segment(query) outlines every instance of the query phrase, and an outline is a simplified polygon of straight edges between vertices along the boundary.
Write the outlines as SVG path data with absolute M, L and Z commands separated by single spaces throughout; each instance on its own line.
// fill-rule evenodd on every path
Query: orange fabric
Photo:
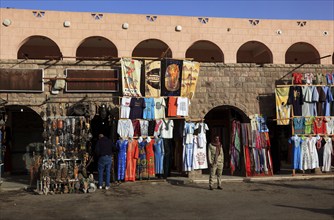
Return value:
M 151 140 L 146 146 L 146 153 L 147 167 L 148 177 L 150 178 L 155 177 L 155 172 L 154 155 L 154 149 L 153 151 L 154 140 Z
M 171 96 L 170 95 L 168 102 L 168 116 L 176 116 L 177 114 L 177 97 Z
M 127 153 L 126 170 L 125 181 L 135 181 L 136 171 L 137 160 L 139 155 L 138 146 L 138 141 L 136 140 L 130 140 L 128 143 Z

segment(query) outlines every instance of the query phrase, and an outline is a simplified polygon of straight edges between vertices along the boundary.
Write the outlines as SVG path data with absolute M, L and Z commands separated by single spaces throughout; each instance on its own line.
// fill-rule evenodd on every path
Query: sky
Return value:
M 112 0 L 39 0 L 32 1 L 28 0 L 0 0 L 0 7 L 5 8 L 7 7 L 21 9 L 44 10 L 69 11 L 86 12 L 116 13 L 123 14 L 136 14 L 159 15 L 169 15 L 205 17 L 246 18 L 271 19 L 289 19 L 296 20 L 300 19 L 309 20 L 334 20 L 334 0 L 257 0 L 253 1 L 249 0 L 194 0 L 190 1 L 180 0 L 124 0 L 120 1 Z

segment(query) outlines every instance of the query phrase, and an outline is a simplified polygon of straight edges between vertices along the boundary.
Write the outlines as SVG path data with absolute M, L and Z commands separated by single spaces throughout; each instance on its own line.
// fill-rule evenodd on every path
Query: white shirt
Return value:
M 173 131 L 174 125 L 173 120 L 163 119 L 163 121 L 161 125 L 161 137 L 164 138 L 169 139 L 173 138 Z
M 158 119 L 165 118 L 165 108 L 166 106 L 165 101 L 163 97 L 159 97 L 161 98 L 154 98 L 155 107 L 154 109 L 155 119 Z
M 119 117 L 124 118 L 129 118 L 130 113 L 130 109 L 131 97 L 122 97 L 121 106 L 121 116 Z
M 189 107 L 190 103 L 189 99 L 186 97 L 178 97 L 177 102 L 177 115 L 180 116 L 188 116 Z
M 133 137 L 134 135 L 134 131 L 132 121 L 129 119 L 121 119 L 117 121 L 119 122 L 118 123 L 117 132 L 120 136 L 121 137 Z

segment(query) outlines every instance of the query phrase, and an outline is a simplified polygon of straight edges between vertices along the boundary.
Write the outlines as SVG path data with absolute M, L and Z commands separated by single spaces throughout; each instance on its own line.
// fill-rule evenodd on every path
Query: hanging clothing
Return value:
M 154 148 L 155 166 L 155 173 L 158 174 L 162 174 L 164 173 L 163 166 L 164 153 L 163 140 L 162 138 L 157 138 L 155 139 Z
M 132 120 L 132 124 L 134 131 L 134 136 L 141 136 L 140 122 L 137 118 L 136 120 Z
M 129 118 L 130 113 L 130 109 L 131 97 L 122 97 L 120 110 L 121 112 L 121 116 L 119 117 L 124 118 Z
M 316 141 L 321 137 L 308 137 L 307 140 L 307 145 L 310 156 L 310 160 L 308 162 L 308 169 L 314 169 L 319 167 L 319 163 L 318 158 L 316 147 Z
M 333 95 L 332 97 L 331 89 L 328 87 L 323 87 L 324 92 L 326 97 L 325 100 L 323 108 L 324 116 L 330 116 L 330 104 L 333 100 Z
M 317 87 L 316 88 L 318 92 L 319 96 L 318 102 L 316 103 L 317 115 L 318 116 L 324 116 L 324 107 L 326 100 L 326 94 L 324 90 L 325 87 L 319 87 L 321 86 Z
M 240 122 L 235 120 L 232 123 L 232 130 L 231 145 L 230 149 L 231 155 L 230 166 L 231 170 L 231 174 L 232 176 L 235 170 L 235 169 L 240 168 L 240 152 L 241 148 L 240 133 Z
M 154 98 L 155 107 L 154 112 L 155 119 L 158 119 L 165 118 L 165 108 L 166 106 L 165 99 L 162 97 L 158 98 Z
M 159 120 L 155 120 L 154 135 L 156 137 L 160 137 L 161 133 L 162 123 L 163 123 L 162 119 L 157 119 Z
M 326 76 L 327 84 L 329 85 L 333 84 L 333 77 L 331 73 L 327 73 Z
M 326 121 L 326 131 L 328 135 L 333 134 L 334 134 L 334 118 L 330 117 L 326 117 L 325 119 Z
M 152 121 L 148 121 L 148 136 L 154 136 L 154 130 L 156 125 L 156 121 L 154 120 L 150 120 Z
M 116 147 L 118 151 L 118 173 L 117 180 L 120 181 L 121 181 L 125 179 L 126 163 L 126 157 L 128 141 L 126 140 L 118 140 L 116 143 Z
M 134 135 L 134 131 L 132 123 L 133 122 L 129 119 L 120 119 L 119 121 L 118 119 L 117 133 L 118 133 L 120 137 L 133 137 Z
M 315 134 L 325 134 L 327 133 L 326 128 L 326 119 L 325 119 L 321 117 L 317 118 L 315 118 L 314 123 L 313 129 Z
M 193 139 L 194 139 L 193 135 L 195 130 L 195 123 L 191 122 L 185 122 L 184 127 L 183 135 L 184 139 L 184 144 L 186 144 L 193 143 Z
M 292 143 L 293 149 L 293 155 L 292 159 L 293 159 L 292 163 L 292 167 L 293 169 L 297 169 L 302 170 L 301 147 L 303 141 L 302 138 L 301 138 L 296 135 L 294 136 L 293 136 L 288 140 L 291 145 Z
M 319 167 L 322 167 L 323 166 L 323 162 L 324 148 L 325 143 L 326 145 L 326 140 L 325 142 L 324 138 L 320 137 L 321 138 L 317 140 L 316 144 L 317 156 L 318 154 Z
M 194 170 L 199 169 L 207 169 L 208 167 L 207 159 L 207 155 L 206 146 L 204 147 L 199 147 L 199 140 L 198 136 L 194 136 L 193 147 L 193 160 L 192 158 L 193 164 L 193 168 Z
M 293 74 L 292 72 L 293 82 L 295 84 L 302 84 L 302 81 L 303 77 L 302 73 L 294 72 Z
M 276 111 L 277 125 L 287 125 L 289 124 L 290 112 L 290 105 L 287 104 L 289 91 L 289 87 L 282 87 L 280 88 L 275 88 L 275 93 L 276 107 Z
M 289 97 L 287 103 L 288 104 L 293 106 L 293 110 L 294 116 L 302 116 L 302 107 L 303 103 L 302 88 L 301 86 L 291 86 L 289 92 Z
M 144 136 L 145 137 L 150 135 L 148 133 L 149 121 L 145 120 L 140 120 L 139 123 L 140 121 L 140 126 L 141 136 Z
M 151 120 L 155 118 L 154 113 L 154 108 L 155 104 L 154 102 L 154 98 L 144 98 L 145 106 L 143 113 L 143 119 L 146 119 Z
M 193 139 L 190 143 L 186 143 L 186 136 L 184 136 L 183 139 L 183 171 L 189 171 L 193 170 L 193 154 L 194 148 Z
M 138 141 L 136 140 L 129 140 L 128 143 L 127 153 L 126 164 L 126 170 L 125 181 L 135 181 L 136 173 L 136 168 L 139 151 L 138 150 Z
M 203 122 L 198 122 L 200 123 L 196 123 L 195 128 L 197 130 L 198 136 L 198 146 L 199 148 L 203 148 L 207 146 L 206 131 L 210 130 L 209 129 L 207 124 Z
M 310 116 L 309 118 L 305 118 L 305 123 L 304 121 L 305 127 L 305 134 L 310 134 L 314 133 L 313 130 L 313 126 L 315 118 L 314 116 Z
M 177 102 L 177 115 L 180 116 L 186 116 L 184 117 L 188 116 L 190 102 L 188 98 L 186 97 L 178 97 Z
M 327 81 L 326 76 L 321 73 L 316 73 L 316 80 L 315 84 L 322 85 L 327 83 Z
M 178 98 L 174 96 L 170 96 L 169 98 L 168 96 L 168 116 L 171 117 L 177 116 L 177 104 Z
M 132 119 L 142 119 L 143 117 L 143 111 L 146 106 L 145 104 L 145 100 L 142 98 L 133 98 L 131 99 L 130 108 L 131 108 L 129 118 Z
M 154 145 L 154 140 L 152 140 L 149 138 L 147 138 L 146 141 L 146 156 L 147 168 L 148 178 L 154 178 L 155 176 L 155 160 Z
M 137 163 L 137 173 L 136 178 L 142 180 L 142 179 L 146 179 L 148 178 L 147 167 L 146 150 L 146 146 L 147 142 L 142 140 L 138 140 L 138 149 L 139 153 Z
M 315 86 L 304 86 L 303 88 L 302 86 L 303 99 L 304 101 L 302 107 L 302 115 L 305 116 L 315 116 L 317 115 L 316 106 L 316 101 L 317 103 L 319 99 L 319 95 L 318 91 Z
M 171 139 L 173 138 L 173 134 L 174 124 L 173 120 L 163 119 L 162 118 L 161 131 L 161 137 L 165 139 Z
M 324 147 L 323 158 L 323 166 L 322 171 L 326 172 L 330 172 L 331 170 L 331 158 L 333 153 L 333 149 L 332 140 L 329 136 L 328 138 L 325 138 L 326 143 L 325 143 Z
M 305 132 L 305 118 L 303 117 L 299 117 L 301 118 L 293 118 L 293 122 L 294 130 L 295 134 L 304 134 Z
M 173 139 L 167 138 L 163 138 L 164 157 L 163 160 L 163 171 L 164 169 L 163 177 L 166 179 L 169 175 L 170 177 L 171 168 L 172 164 L 173 152 Z
M 304 76 L 306 82 L 307 83 L 305 84 L 312 85 L 314 77 L 314 74 L 312 73 L 305 73 Z

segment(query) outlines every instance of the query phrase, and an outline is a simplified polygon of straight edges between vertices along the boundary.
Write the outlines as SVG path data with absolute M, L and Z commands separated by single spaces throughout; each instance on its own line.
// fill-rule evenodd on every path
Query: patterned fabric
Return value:
M 161 76 L 162 74 L 161 81 L 161 96 L 180 96 L 181 92 L 182 71 L 183 61 L 181 60 L 166 59 L 162 64 L 162 69 Z
M 303 117 L 299 117 L 301 118 L 295 118 L 293 119 L 294 133 L 297 134 L 304 134 L 305 132 L 305 118 Z
M 138 148 L 139 150 L 139 154 L 137 162 L 137 176 L 136 174 L 137 179 L 144 179 L 148 178 L 147 168 L 146 151 L 146 146 L 147 142 L 145 141 L 141 141 L 139 144 Z
M 129 140 L 128 143 L 127 153 L 126 162 L 126 170 L 125 181 L 135 181 L 136 173 L 136 168 L 138 156 L 139 151 L 138 150 L 138 141 L 136 140 Z
M 130 58 L 123 58 L 120 60 L 121 64 L 122 74 L 122 78 L 123 96 L 135 96 L 139 97 L 142 96 L 140 92 L 141 72 L 141 62 L 137 60 L 133 60 Z
M 161 61 L 145 60 L 145 96 L 148 97 L 156 97 L 160 96 L 161 89 L 160 80 L 161 71 L 160 67 L 161 67 Z
M 290 112 L 290 105 L 287 104 L 289 91 L 289 87 L 282 87 L 280 88 L 276 88 L 275 91 L 276 107 L 276 111 L 277 125 L 287 125 L 289 124 Z
M 147 168 L 148 178 L 152 178 L 155 177 L 155 163 L 154 165 L 155 158 L 153 146 L 154 146 L 154 140 L 152 140 L 148 138 L 147 140 L 146 149 L 146 156 Z
M 198 62 L 187 61 L 183 61 L 182 74 L 181 97 L 187 97 L 190 99 L 192 99 L 195 93 L 196 86 L 199 73 L 200 65 Z
M 302 80 L 303 76 L 302 73 L 298 73 L 296 72 L 292 74 L 293 79 L 293 83 L 296 84 L 302 84 Z
M 118 151 L 118 173 L 117 180 L 120 181 L 125 179 L 126 161 L 126 156 L 128 141 L 126 140 L 118 140 L 116 143 L 116 147 Z

